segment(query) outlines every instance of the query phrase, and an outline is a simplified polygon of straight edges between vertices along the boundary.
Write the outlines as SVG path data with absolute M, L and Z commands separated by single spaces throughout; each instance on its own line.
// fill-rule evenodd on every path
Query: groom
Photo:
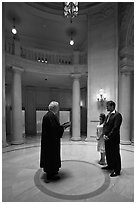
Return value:
M 121 167 L 120 147 L 120 128 L 122 121 L 122 115 L 118 112 L 115 109 L 115 103 L 112 101 L 108 101 L 107 104 L 107 111 L 109 111 L 109 114 L 107 115 L 105 123 L 103 129 L 103 133 L 105 141 L 105 150 L 106 154 L 107 166 L 102 168 L 102 169 L 109 170 L 113 170 L 110 176 L 113 177 L 120 175 Z

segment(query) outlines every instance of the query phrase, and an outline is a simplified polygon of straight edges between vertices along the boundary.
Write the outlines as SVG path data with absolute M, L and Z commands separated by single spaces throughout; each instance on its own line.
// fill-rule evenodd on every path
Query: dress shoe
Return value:
M 46 178 L 44 180 L 45 183 L 50 183 L 51 180 L 50 180 Z
M 47 175 L 47 178 L 46 178 L 47 181 L 46 183 L 48 182 L 48 183 L 52 181 L 56 181 L 60 179 L 60 176 L 56 174 L 53 175 L 51 176 L 49 176 Z M 48 181 L 50 181 L 48 182 Z
M 108 166 L 104 166 L 106 167 L 102 167 L 101 169 L 106 170 L 113 170 Z
M 60 176 L 58 175 L 54 175 L 51 179 L 52 181 L 56 181 L 60 179 Z
M 120 175 L 120 172 L 117 172 L 113 171 L 110 175 L 110 177 L 115 177 Z
M 102 165 L 106 165 L 106 163 L 102 161 L 99 161 L 98 164 Z

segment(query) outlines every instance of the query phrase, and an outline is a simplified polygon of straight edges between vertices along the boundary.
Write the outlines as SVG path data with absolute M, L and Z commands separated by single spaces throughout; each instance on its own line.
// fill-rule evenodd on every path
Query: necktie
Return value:
M 107 117 L 106 124 L 108 122 L 111 115 L 111 113 L 109 113 Z

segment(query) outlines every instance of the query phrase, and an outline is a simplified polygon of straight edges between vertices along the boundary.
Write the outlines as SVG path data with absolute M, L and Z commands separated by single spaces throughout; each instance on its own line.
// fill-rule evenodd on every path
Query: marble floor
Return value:
M 92 140 L 87 142 L 83 140 L 81 141 L 71 141 L 67 136 L 62 139 L 61 144 L 61 154 L 62 166 L 59 173 L 60 175 L 60 179 L 49 183 L 45 183 L 45 175 L 39 167 L 40 147 L 40 136 L 36 137 L 30 137 L 26 139 L 24 144 L 20 145 L 11 145 L 2 149 L 3 150 L 2 159 L 2 201 L 5 202 L 134 202 L 134 146 L 130 145 L 121 145 L 122 170 L 121 175 L 113 178 L 109 177 L 109 172 L 102 170 L 100 165 L 98 163 L 99 158 L 99 154 L 96 150 L 96 141 Z

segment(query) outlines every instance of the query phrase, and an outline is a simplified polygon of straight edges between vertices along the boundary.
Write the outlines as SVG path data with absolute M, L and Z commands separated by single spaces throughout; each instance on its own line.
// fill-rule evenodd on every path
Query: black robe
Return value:
M 58 171 L 61 166 L 60 149 L 60 138 L 61 138 L 64 131 L 64 130 L 63 126 L 61 126 L 57 117 L 53 112 L 49 111 L 44 115 L 42 123 L 41 147 L 40 164 L 41 169 L 42 168 L 44 168 L 44 171 L 47 172 L 54 172 Z

